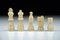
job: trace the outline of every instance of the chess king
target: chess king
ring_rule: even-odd
[[[10,31],[14,31],[14,25],[13,20],[14,22],[13,18],[14,12],[13,14],[13,9],[11,8],[9,8],[8,12],[9,20],[8,18],[9,23],[8,24],[8,30]]]
[[[38,31],[44,31],[44,16],[39,16],[37,17],[38,21]]]
[[[33,31],[34,30],[33,21],[34,20],[33,16],[33,12],[30,12],[29,18],[29,22],[28,31]]]
[[[19,10],[18,15],[18,31],[23,31],[24,30],[23,21],[23,15],[24,15],[22,11],[23,10]]]
[[[54,30],[53,25],[53,19],[54,18],[50,17],[48,19],[48,31],[53,31]]]

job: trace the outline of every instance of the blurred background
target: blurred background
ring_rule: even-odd
[[[34,0],[0,0],[0,15],[2,15],[7,16],[8,10],[9,8],[13,8],[15,15],[16,17],[17,15],[17,14],[20,9],[23,10],[24,14],[25,15],[29,15],[29,12],[32,11],[34,12],[34,15],[57,15],[55,16],[59,15],[60,11],[60,9],[59,2],[55,1],[56,2],[52,1],[46,1]]]
[[[44,26],[46,27],[45,29],[48,30],[46,29],[47,27],[48,25],[47,22],[47,18],[49,17],[53,17],[54,21],[54,24],[53,22],[55,29],[56,30],[60,30],[59,28],[60,24],[59,25],[60,21],[60,14],[59,16],[60,12],[60,10],[59,1],[58,4],[56,0],[56,2],[52,1],[47,1],[33,0],[0,0],[0,24],[2,27],[1,28],[6,30],[8,29],[5,29],[8,25],[8,10],[9,8],[13,8],[14,14],[14,24],[17,28],[18,22],[18,13],[20,9],[24,12],[24,22],[25,28],[29,26],[27,24],[30,24],[28,22],[29,12],[32,11],[33,12],[34,20],[34,25],[36,28],[36,30],[38,25],[37,24],[37,16],[39,16],[43,15],[45,18],[45,24],[44,22],[45,25]],[[6,27],[4,28],[4,23]],[[26,22],[27,22],[28,23],[26,23]],[[1,30],[1,29],[0,28],[0,30]],[[26,28],[26,30],[27,30],[27,29]]]
[[[60,40],[60,3],[59,5],[60,1],[54,1],[56,0],[52,1],[51,0],[49,1],[43,0],[45,1],[41,0],[43,1],[37,0],[0,0],[0,40]],[[36,31],[32,32],[25,31],[21,32],[13,31],[15,32],[10,32],[6,31],[8,30],[8,10],[9,8],[13,8],[14,14],[14,22],[15,30],[17,30],[18,24],[18,13],[20,9],[24,12],[24,30],[28,30],[29,21],[28,20],[29,16],[29,12],[32,11],[33,13],[34,19],[33,26],[34,24],[34,29],[37,30],[38,30],[38,25],[37,24],[38,20],[37,22],[37,16],[39,16],[43,15],[45,19],[44,24],[44,30],[47,30],[48,25],[47,20],[48,17],[53,17],[54,21],[53,22],[54,30],[56,31],[50,32],[46,31],[40,32]]]

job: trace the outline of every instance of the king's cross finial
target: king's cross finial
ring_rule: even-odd
[[[11,8],[8,9],[9,12],[13,12],[13,9]]]

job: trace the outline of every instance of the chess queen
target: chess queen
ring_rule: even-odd
[[[18,31],[23,31],[24,30],[23,21],[23,15],[24,15],[22,11],[23,10],[19,10],[18,15]]]

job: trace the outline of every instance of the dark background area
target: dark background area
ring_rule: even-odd
[[[56,1],[46,1],[34,0],[0,0],[0,16],[9,16],[7,15],[8,11],[8,10],[10,7],[13,8],[14,12],[14,16],[17,16],[17,14],[20,9],[23,10],[24,14],[25,15],[29,15],[29,12],[32,11],[33,11],[34,15],[39,15],[37,16],[42,15],[59,15],[60,13],[60,9],[59,0],[58,2]]]

